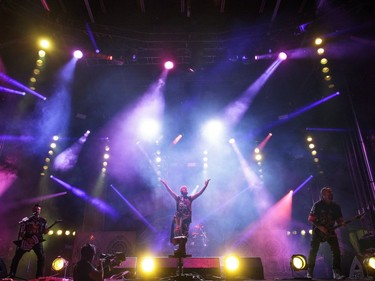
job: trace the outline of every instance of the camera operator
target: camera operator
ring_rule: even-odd
[[[85,244],[81,249],[81,258],[74,267],[73,274],[73,281],[104,281],[104,273],[102,261],[101,259],[98,267],[96,267],[92,264],[94,257],[96,253],[96,247],[92,244]]]

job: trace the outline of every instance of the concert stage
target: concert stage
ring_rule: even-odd
[[[264,266],[260,257],[242,257],[239,269],[236,274],[231,274],[227,272],[223,265],[223,257],[190,257],[182,258],[171,256],[167,257],[153,257],[155,268],[151,273],[146,274],[141,271],[141,259],[136,257],[128,257],[117,266],[112,267],[110,271],[105,272],[105,281],[117,281],[121,280],[138,281],[170,281],[174,280],[179,281],[203,281],[207,280],[218,281],[271,280],[294,280],[310,280],[305,278],[306,270],[297,271],[287,270],[284,272],[269,274],[265,274]],[[72,270],[73,265],[70,265],[68,270],[59,273],[59,275],[42,277],[35,279],[31,279],[21,275],[17,278],[13,279],[9,278],[2,278],[1,281],[25,280],[32,281],[73,281]],[[373,280],[373,277],[365,277],[363,269],[356,267],[350,269],[346,268],[345,272],[349,272],[346,279],[363,281]],[[322,275],[320,269],[317,267],[316,276],[313,280],[335,280],[328,277],[330,273],[326,272],[327,275]]]

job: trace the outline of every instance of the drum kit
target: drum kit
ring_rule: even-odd
[[[193,251],[200,251],[198,252],[204,251],[204,248],[208,246],[208,240],[203,224],[198,224],[194,226],[194,227],[189,240],[190,240],[190,246]]]

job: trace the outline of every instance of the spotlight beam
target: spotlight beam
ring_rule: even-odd
[[[288,119],[291,118],[293,118],[307,111],[308,110],[312,109],[312,108],[317,106],[339,95],[341,93],[337,92],[333,94],[315,102],[311,103],[311,104],[296,111],[288,115]]]
[[[100,199],[91,197],[84,192],[84,191],[73,186],[51,175],[50,178],[52,179],[58,183],[62,186],[70,191],[75,195],[80,198],[81,198],[87,202],[88,202],[95,206],[102,211],[109,214],[113,217],[118,217],[118,213],[109,205]]]
[[[63,196],[67,194],[67,192],[61,192],[57,193],[46,195],[35,197],[23,200],[18,201],[15,203],[8,204],[4,204],[3,207],[8,209],[11,208],[17,208],[22,205],[27,205],[44,201],[57,197]]]
[[[30,89],[19,82],[11,78],[3,73],[0,73],[0,79],[2,79],[5,81],[10,83],[15,86],[20,88],[26,92],[27,92],[43,100],[44,100],[48,99],[44,96]]]
[[[111,187],[130,208],[146,225],[148,227],[155,233],[157,233],[157,231],[135,207],[123,196],[113,184],[110,184]]]
[[[228,120],[230,125],[235,125],[241,120],[243,116],[250,106],[252,102],[271,76],[274,71],[275,71],[282,61],[279,59],[273,62],[265,72],[251,85],[247,89],[238,99],[232,102],[226,107],[225,112],[225,119]]]
[[[289,114],[283,116],[283,118],[279,118],[277,121],[272,123],[265,128],[269,129],[275,126],[288,121],[289,120],[296,117],[309,110],[333,98],[341,94],[338,92],[335,93],[322,99],[312,103],[297,110]]]
[[[8,88],[7,88],[0,86],[0,91],[3,92],[13,94],[23,95],[23,96],[27,93],[19,91]]]
[[[293,191],[293,195],[297,193],[300,189],[308,183],[313,177],[311,174],[306,180],[302,183]]]
[[[88,23],[86,21],[85,25],[87,32],[92,43],[94,47],[96,53],[99,53],[99,49],[96,42],[92,31]]]

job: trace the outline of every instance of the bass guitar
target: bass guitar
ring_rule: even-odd
[[[36,242],[31,238],[22,238],[24,239],[14,240],[13,242],[16,246],[23,249],[24,250],[30,251],[35,245],[41,243],[45,241],[45,239],[40,240],[42,241]],[[50,229],[57,224],[63,221],[61,220],[57,220],[47,228],[48,230]]]
[[[335,225],[334,227],[328,228],[327,227],[327,232],[325,233],[319,229],[317,225],[315,225],[316,227],[315,231],[317,231],[318,235],[319,235],[322,242],[324,242],[328,240],[331,237],[335,236],[335,230],[338,228],[342,227],[342,226],[350,223],[355,220],[360,219],[364,216],[365,213],[360,213],[362,214],[357,215],[352,218],[345,221],[343,222],[345,223]]]

